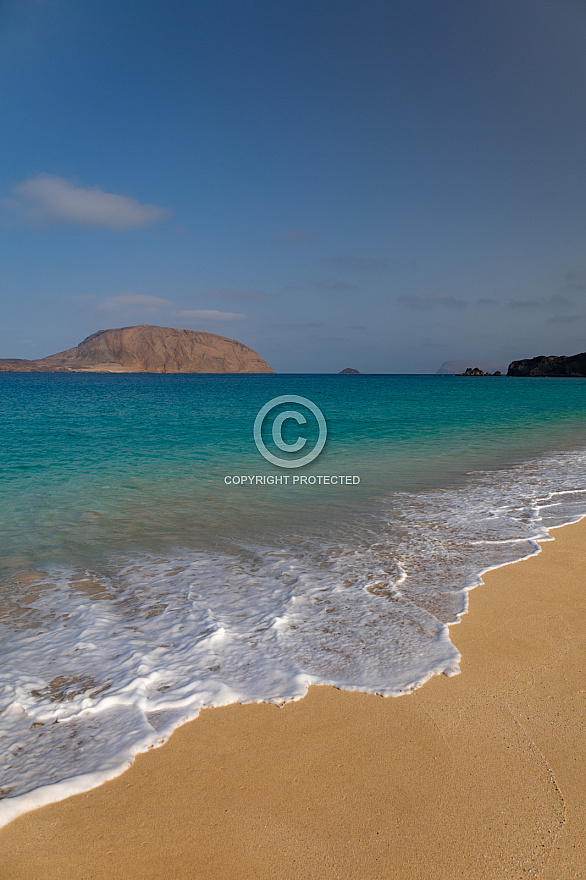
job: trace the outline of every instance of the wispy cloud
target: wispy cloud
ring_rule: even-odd
[[[316,282],[316,287],[322,290],[337,292],[348,292],[358,290],[358,286],[354,284],[349,283],[336,279],[321,279]]]
[[[583,320],[583,315],[554,315],[548,319],[548,323],[555,323],[568,324]]]
[[[203,292],[205,296],[209,296],[223,300],[230,300],[254,302],[266,302],[269,297],[265,292],[257,290],[245,290],[225,289],[211,288]]]
[[[495,299],[487,297],[483,298],[481,298],[477,301],[479,305],[487,306],[500,305],[499,301]]]
[[[389,262],[386,258],[380,257],[360,257],[349,255],[341,255],[327,260],[328,264],[340,269],[363,271],[385,271],[389,269]]]
[[[283,329],[287,330],[292,329],[315,329],[323,326],[323,322],[286,322],[274,323],[269,326],[273,329]]]
[[[44,174],[40,174],[12,187],[11,196],[1,199],[0,204],[9,215],[40,227],[61,224],[65,224],[122,231],[144,227],[167,218],[171,214],[168,209],[141,203],[132,197],[106,192],[98,187],[86,187],[77,185],[61,177]]]
[[[567,306],[572,305],[573,301],[571,298],[563,294],[554,294],[549,297],[548,305],[557,306]]]
[[[566,273],[566,287],[569,289],[578,290],[582,290],[586,289],[586,268],[578,268]]]
[[[292,244],[312,244],[316,242],[317,238],[314,234],[307,230],[298,228],[292,228],[285,231],[279,235],[279,241],[283,243]]]
[[[140,312],[148,314],[155,314],[159,312],[163,309],[167,309],[174,306],[169,300],[153,296],[129,293],[111,297],[104,298],[96,301],[97,310],[101,312],[114,312],[121,313]]]
[[[241,321],[247,319],[247,315],[243,314],[204,309],[197,309],[193,310],[184,310],[173,313],[173,317],[183,318],[187,320],[208,321]]]
[[[400,304],[409,308],[423,310],[429,310],[438,307],[453,309],[461,309],[467,306],[466,302],[451,295],[438,295],[424,296],[413,294],[397,297],[397,300]]]
[[[525,309],[537,309],[567,307],[575,307],[573,299],[564,294],[554,294],[542,299],[514,299],[509,301],[510,308]]]
[[[543,301],[535,300],[511,300],[509,305],[513,308],[530,309],[536,308],[543,307],[545,303]]]
[[[246,314],[210,309],[180,309],[177,304],[165,298],[131,293],[127,293],[116,296],[106,297],[99,297],[92,295],[77,295],[71,298],[80,303],[89,305],[97,313],[140,318],[142,316],[165,315],[165,320],[176,319],[193,322],[226,321],[241,321],[249,318]]]

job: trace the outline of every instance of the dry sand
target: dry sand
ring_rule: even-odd
[[[303,701],[285,706],[241,705],[203,711],[199,719],[177,730],[166,746],[141,756],[125,774],[95,790],[27,814],[0,831],[0,875],[3,880],[112,880],[159,880],[255,878],[359,878],[363,880],[462,880],[539,877],[543,880],[586,879],[584,663],[586,521],[555,532],[556,541],[545,543],[541,556],[486,574],[485,584],[471,593],[470,612],[451,634],[463,657],[460,676],[434,678],[414,694],[388,699],[315,687]]]

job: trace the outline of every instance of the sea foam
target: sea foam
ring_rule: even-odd
[[[467,591],[481,582],[482,572],[536,553],[551,527],[580,519],[586,511],[586,456],[582,453],[563,453],[502,470],[469,474],[463,486],[422,492],[389,494],[350,523],[341,523],[318,536],[291,535],[268,547],[240,542],[221,552],[184,549],[163,555],[117,556],[90,570],[54,568],[47,571],[21,572],[12,577],[10,601],[0,622],[1,665],[0,678],[0,825],[27,810],[94,787],[126,770],[136,754],[163,744],[177,726],[197,717],[201,708],[240,702],[285,702],[302,698],[313,683],[393,697],[408,693],[436,674],[457,674],[459,654],[449,638],[449,629],[467,609]]]

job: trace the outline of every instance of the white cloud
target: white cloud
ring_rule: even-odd
[[[79,295],[72,298],[78,302],[90,304],[97,313],[133,317],[143,315],[153,316],[165,312],[167,317],[177,318],[190,321],[238,321],[247,320],[247,314],[222,311],[211,309],[189,309],[176,311],[177,305],[169,300],[160,297],[130,293],[107,297],[99,297],[92,295]]]
[[[97,187],[87,187],[77,186],[62,177],[40,174],[13,187],[11,196],[1,201],[2,207],[11,214],[41,226],[65,223],[89,227],[103,227],[117,231],[123,231],[143,227],[162,220],[170,215],[170,210],[147,204],[142,204],[134,198],[107,192]]]
[[[175,312],[173,316],[183,318],[190,320],[217,321],[238,321],[247,319],[247,315],[243,314],[228,312],[224,312],[216,310],[197,309],[195,310],[186,310]]]
[[[121,312],[125,313],[134,312],[138,310],[148,314],[155,314],[162,309],[168,308],[174,306],[171,302],[163,298],[146,295],[142,295],[129,293],[103,299],[97,305],[99,311],[104,312]]]

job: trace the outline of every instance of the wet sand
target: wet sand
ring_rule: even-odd
[[[125,774],[93,791],[26,814],[0,830],[0,878],[6,880],[211,880],[359,878],[363,880],[493,880],[535,877],[550,880],[586,877],[585,641],[586,521],[556,531],[539,556],[486,574],[485,585],[470,593],[470,611],[450,634],[463,656],[460,676],[434,678],[412,695],[389,699],[314,687],[303,701],[284,706],[251,705],[205,710],[199,719],[177,730],[165,746],[140,756]]]

